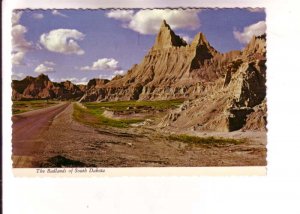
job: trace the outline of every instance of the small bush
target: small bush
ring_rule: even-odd
[[[12,113],[15,114],[17,114],[22,113],[39,109],[49,107],[53,105],[60,103],[56,101],[44,100],[31,100],[29,101],[13,101],[12,109]]]
[[[191,136],[183,134],[181,135],[174,135],[168,136],[169,141],[170,140],[179,141],[186,143],[188,143],[200,145],[208,145],[215,146],[220,145],[235,144],[240,144],[245,142],[245,140],[241,139],[222,138],[210,137],[203,137]]]

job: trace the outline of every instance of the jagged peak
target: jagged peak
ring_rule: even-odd
[[[192,47],[206,47],[207,51],[208,49],[210,53],[211,51],[211,55],[212,54],[219,52],[215,50],[210,44],[206,38],[206,36],[201,32],[200,32],[196,34],[191,44]]]
[[[164,19],[161,24],[161,29],[162,27],[166,27],[170,28],[170,27],[167,23],[165,19]]]
[[[90,79],[87,84],[88,89],[89,88],[93,86],[102,85],[104,85],[108,83],[109,82],[111,81],[107,79],[93,78],[94,79]]]
[[[187,44],[181,37],[175,34],[169,25],[166,21],[167,20],[163,20],[162,22],[154,44],[153,49],[160,49],[173,47],[186,46]]]
[[[243,51],[244,54],[257,53],[265,54],[266,50],[266,34],[261,34],[263,35],[256,36],[254,35],[250,41],[246,46]]]
[[[49,77],[43,73],[42,73],[37,76],[39,77]]]
[[[42,73],[43,74],[38,75],[37,79],[48,80],[49,80],[49,77],[46,75]]]
[[[266,34],[261,34],[263,35],[257,35],[259,36],[253,35],[252,37],[248,44],[249,45],[254,44],[252,43],[256,43],[262,40],[265,42],[266,40]]]
[[[31,76],[27,76],[22,80],[31,80],[35,78]]]
[[[200,32],[196,34],[191,44],[194,45],[198,45],[209,44],[209,43],[206,38],[204,34],[201,32]]]
[[[62,82],[64,85],[76,85],[69,80],[67,80]]]

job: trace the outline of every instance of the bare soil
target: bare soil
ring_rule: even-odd
[[[91,167],[146,167],[179,166],[183,167],[210,166],[262,166],[266,165],[266,132],[249,132],[221,133],[187,133],[192,135],[206,136],[211,135],[238,138],[247,138],[245,143],[234,145],[206,146],[174,141],[167,138],[170,133],[163,132],[152,127],[132,127],[124,129],[114,128],[94,128],[74,121],[72,116],[73,110],[73,105],[68,105],[63,111],[57,113],[53,120],[44,122],[46,129],[39,130],[33,135],[38,135],[39,140],[35,142],[36,146],[32,146],[30,134],[24,135],[22,144],[13,139],[14,155],[27,155],[27,158],[22,161],[14,161],[14,167]],[[32,150],[27,154],[18,148],[25,147]],[[44,112],[45,114],[49,111],[47,107]],[[18,132],[16,128],[13,132]],[[43,114],[38,117],[44,117]],[[18,122],[15,122],[15,128]]]

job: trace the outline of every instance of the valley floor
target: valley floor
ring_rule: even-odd
[[[119,167],[148,167],[179,166],[183,167],[210,166],[266,166],[266,132],[243,132],[221,133],[185,133],[191,135],[198,135],[204,137],[213,136],[237,139],[243,139],[242,143],[206,144],[189,143],[169,137],[170,133],[162,132],[149,126],[121,128],[113,127],[94,127],[77,122],[73,119],[74,104],[69,104],[66,108],[52,119],[50,125],[39,135],[38,139],[31,138],[27,141],[32,141],[40,145],[33,148],[30,154],[26,154],[27,158],[22,161],[16,161],[22,154],[15,154],[13,150],[14,167]],[[28,143],[24,139],[23,146]]]

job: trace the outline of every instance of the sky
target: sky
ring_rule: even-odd
[[[254,35],[260,35],[266,32],[265,13],[263,9],[237,9],[193,9],[185,10],[179,9],[173,10],[169,9],[159,10],[65,10],[21,10],[13,12],[12,21],[12,44],[13,48],[12,57],[12,79],[22,79],[27,76],[37,76],[42,73],[47,74],[52,81],[59,82],[69,80],[77,84],[86,84],[91,78],[104,78],[109,79],[118,74],[124,75],[134,64],[139,64],[154,43],[156,35],[164,18],[176,34],[181,36],[189,43],[198,32],[203,32],[210,43],[215,49],[222,53],[232,50],[242,50]]]

